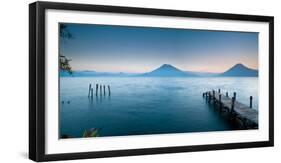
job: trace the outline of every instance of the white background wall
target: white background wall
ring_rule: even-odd
[[[0,103],[0,162],[31,162],[27,159],[28,143],[28,4],[34,1],[29,0],[2,0],[0,4]],[[131,163],[132,162],[225,162],[230,163],[249,162],[280,162],[281,158],[281,132],[280,128],[281,120],[281,113],[280,109],[281,103],[280,85],[281,79],[281,59],[280,55],[281,49],[280,44],[281,40],[281,11],[279,1],[267,0],[209,0],[152,0],[109,0],[105,1],[101,0],[69,0],[66,2],[86,3],[112,5],[158,8],[186,10],[248,14],[266,15],[275,16],[275,147],[250,149],[229,150],[172,154],[127,157],[111,158],[91,160],[80,160],[75,162],[90,162],[94,161],[98,163],[117,162]]]

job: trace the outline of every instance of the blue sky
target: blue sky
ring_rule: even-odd
[[[70,63],[74,70],[91,70],[105,72],[145,72],[150,71],[164,64],[171,64],[183,70],[211,72],[222,72],[237,63],[241,63],[251,68],[257,69],[258,65],[258,33],[234,32],[213,31],[182,29],[162,28],[140,27],[118,26],[101,25],[79,24],[66,24],[68,31],[73,35],[74,39],[60,39],[60,52],[72,60]]]

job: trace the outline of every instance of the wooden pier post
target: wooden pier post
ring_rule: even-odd
[[[89,98],[91,91],[91,83],[89,85],[88,96]]]
[[[211,92],[208,92],[208,103],[210,103],[211,99]]]
[[[222,90],[218,89],[218,93],[221,93],[221,91]]]
[[[98,94],[98,84],[96,84],[96,97]]]
[[[226,97],[228,97],[228,92],[226,92]]]
[[[105,89],[105,85],[103,85],[104,95],[105,97],[106,94]]]
[[[253,98],[254,97],[250,96],[250,108],[252,108],[252,102]]]
[[[232,97],[231,106],[231,113],[234,112],[234,107],[235,99],[236,98]]]
[[[221,95],[220,93],[219,95],[219,109],[221,110],[222,107],[220,106],[222,106]]]
[[[234,100],[236,100],[236,92],[233,93]]]
[[[91,98],[93,98],[93,88],[91,88]]]
[[[108,89],[109,97],[111,95],[110,86],[111,85],[108,85]]]
[[[100,95],[102,95],[102,85],[100,85]]]
[[[213,100],[215,103],[215,91],[213,89]]]

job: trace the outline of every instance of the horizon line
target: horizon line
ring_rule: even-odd
[[[250,67],[248,65],[241,63],[237,63],[231,66],[225,70],[220,72],[203,71],[197,70],[185,70],[178,67],[172,64],[168,64],[164,63],[164,64],[159,65],[161,66],[156,67],[153,69],[149,71],[142,72],[138,72],[124,71],[98,71],[94,69],[92,70],[87,69],[81,70],[72,70],[75,71],[89,71],[93,72],[106,73],[137,73],[135,74],[140,73],[146,73],[157,69],[164,65],[170,65],[182,71],[187,72],[203,73],[215,73],[213,74],[217,73],[217,74],[225,72],[230,69],[236,65],[241,64],[246,67],[250,69],[252,69],[258,71],[258,69]]]

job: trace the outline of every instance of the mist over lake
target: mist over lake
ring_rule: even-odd
[[[156,134],[181,133],[192,132],[220,131],[233,130],[233,126],[224,118],[210,105],[202,98],[202,93],[214,89],[221,89],[222,93],[228,92],[231,97],[233,92],[237,92],[237,101],[249,105],[249,96],[253,96],[253,109],[258,110],[258,77],[60,77],[60,100],[65,102],[60,102],[59,116],[60,126],[60,137],[65,134],[74,137],[81,137],[84,131],[91,128],[99,129],[98,136],[122,136],[133,135]],[[90,83],[94,84],[110,85],[111,89],[110,97],[107,90],[105,95],[94,95],[92,99],[88,97],[88,89]]]

